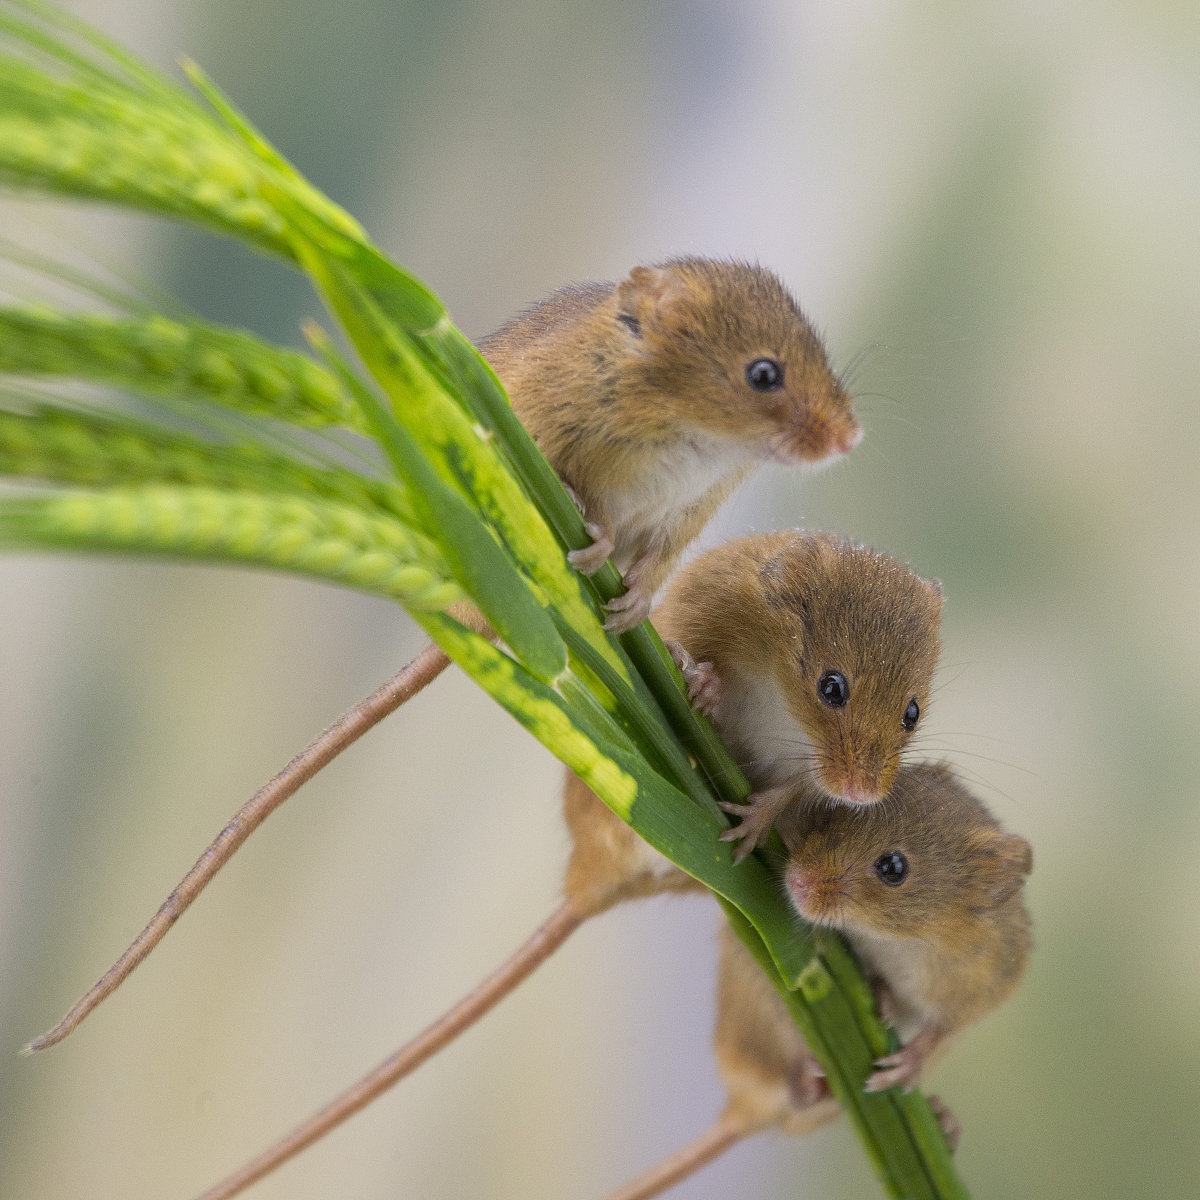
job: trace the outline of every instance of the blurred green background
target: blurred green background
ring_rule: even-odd
[[[473,336],[567,280],[617,277],[635,263],[682,252],[753,257],[778,269],[822,328],[837,366],[866,352],[854,384],[869,438],[843,465],[812,479],[764,469],[705,536],[801,524],[835,529],[895,553],[946,584],[943,667],[919,753],[949,758],[1035,851],[1036,959],[1018,997],[965,1036],[930,1081],[967,1127],[958,1160],[975,1197],[1194,1197],[1200,1169],[1200,814],[1192,760],[1200,711],[1200,362],[1200,9],[1184,3],[923,4],[779,0],[635,3],[93,0],[72,7],[165,67],[187,50],[313,180],[362,218],[385,249],[431,284]],[[565,855],[554,761],[462,678],[448,676],[304,789],[253,838],[147,964],[67,1044],[33,1060],[16,1057],[117,955],[236,806],[344,708],[389,675],[422,641],[398,610],[333,588],[234,571],[27,557],[0,561],[0,1194],[27,1199],[188,1197],[286,1130],[431,1019],[518,943],[555,902]],[[394,1092],[251,1193],[259,1198],[599,1196],[706,1126],[724,1100],[709,1054],[716,908],[695,897],[644,903],[595,921],[488,1020]],[[153,222],[7,203],[0,213],[7,234],[65,246],[170,290],[202,312],[296,344],[298,319],[319,309],[297,278],[243,250]],[[857,1144],[842,1124],[805,1141],[767,1135],[746,1143],[680,1189],[679,1196],[860,1199],[879,1194]]]

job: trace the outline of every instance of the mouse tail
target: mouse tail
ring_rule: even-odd
[[[198,1200],[227,1200],[330,1132],[450,1043],[500,1001],[548,957],[587,919],[566,899],[509,959],[427,1028],[316,1113],[234,1173],[204,1193]]]
[[[709,1129],[656,1165],[650,1168],[620,1188],[608,1194],[603,1200],[649,1200],[688,1177],[723,1154],[739,1141],[757,1131],[761,1124],[728,1107]]]
[[[233,816],[122,955],[52,1029],[30,1042],[22,1051],[29,1055],[61,1042],[140,965],[250,834],[281,804],[351,744],[430,683],[449,665],[450,660],[432,641],[384,685],[352,707],[262,787]]]

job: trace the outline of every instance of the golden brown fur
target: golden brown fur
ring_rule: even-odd
[[[722,682],[723,696],[712,716],[756,789],[809,775],[829,795],[844,798],[852,787],[873,800],[887,793],[913,731],[903,728],[902,718],[911,699],[925,712],[939,651],[938,633],[942,600],[940,584],[921,580],[895,559],[829,534],[783,532],[753,535],[732,541],[694,561],[674,579],[655,620],[664,636],[679,641],[694,659],[711,663]],[[839,709],[822,702],[817,687],[823,673],[841,671],[849,685],[849,701]],[[763,742],[763,711],[771,709],[771,696],[784,706],[796,733],[789,746],[785,717],[774,746]]]
[[[807,888],[800,915],[839,929],[862,956],[868,975],[881,991],[905,1043],[936,1029],[898,1082],[913,1083],[927,1059],[944,1053],[947,1039],[1001,1003],[1019,984],[1030,952],[1030,921],[1020,895],[1033,860],[1026,840],[1004,832],[982,804],[965,791],[945,765],[904,767],[885,802],[860,809],[824,803],[816,793],[790,808],[778,827],[791,848],[786,878],[792,885],[802,875]],[[715,1051],[731,1109],[758,1123],[804,1134],[834,1118],[839,1108],[831,1099],[798,1106],[792,1083],[811,1055],[782,1000],[743,945],[726,929],[722,934]],[[895,887],[881,882],[872,866],[881,855],[898,848],[908,857],[910,877]]]
[[[800,1106],[792,1082],[813,1057],[785,1004],[746,948],[726,925],[721,932],[714,1048],[719,1071],[728,1093],[728,1110],[737,1113],[753,1128],[777,1127],[786,1132],[805,1135],[837,1118],[841,1108],[831,1097]]]
[[[817,463],[853,448],[861,434],[848,397],[830,368],[821,341],[777,276],[765,268],[737,262],[682,257],[653,267],[636,267],[621,283],[590,283],[563,288],[492,334],[481,347],[508,391],[514,408],[562,479],[578,494],[587,517],[613,536],[613,560],[624,574],[633,569],[645,607],[682,552],[737,483],[762,461]],[[783,386],[771,391],[755,390],[746,379],[747,365],[766,356],[783,368]]]
[[[750,535],[703,554],[680,570],[652,619],[662,634],[679,641],[692,656],[714,662],[723,677],[769,681],[788,705],[780,720],[796,722],[813,745],[826,777],[836,771],[848,745],[860,761],[884,763],[875,776],[890,784],[906,735],[899,716],[912,695],[924,706],[937,654],[940,590],[920,580],[895,560],[829,535],[792,533]],[[655,853],[576,778],[568,775],[563,805],[573,844],[566,893],[590,912],[624,898],[699,886]],[[809,776],[808,756],[796,757],[794,745],[772,746],[781,766],[748,760],[745,770],[753,786]],[[758,708],[775,702],[770,692],[759,703],[740,708],[730,701],[717,709],[717,726],[737,752],[753,742],[745,724],[759,722]],[[851,676],[851,700],[845,709],[824,711],[814,689],[821,671],[834,664]]]
[[[574,774],[566,772],[563,799],[564,817],[573,842],[567,869],[564,890],[574,912],[581,916],[595,915],[618,902],[647,896],[666,891],[704,891],[703,886],[659,854],[614,813]]]
[[[946,1038],[1000,1003],[1019,984],[1030,950],[1030,925],[1021,892],[1032,865],[1031,847],[1021,836],[1005,833],[984,806],[963,788],[944,764],[904,768],[884,802],[860,810],[808,803],[793,805],[778,825],[790,852],[784,880],[797,911],[806,919],[841,930],[856,951],[868,975],[878,984],[889,1019],[906,1044],[885,1076],[891,1081],[912,1084],[926,1056]],[[900,851],[907,863],[907,875],[898,885],[885,884],[874,867],[882,855]]]

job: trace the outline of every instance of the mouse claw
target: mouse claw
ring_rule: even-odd
[[[669,640],[664,643],[685,680],[692,705],[711,718],[720,699],[721,689],[720,678],[711,662],[696,663],[678,641]]]
[[[569,563],[585,575],[592,575],[599,571],[612,554],[615,544],[610,534],[597,522],[585,522],[585,530],[593,540],[590,546],[568,552],[567,557]]]
[[[917,1082],[925,1061],[938,1039],[937,1033],[925,1030],[896,1052],[876,1060],[874,1065],[878,1068],[867,1080],[863,1090],[870,1092],[880,1092],[894,1086],[901,1086],[905,1092],[911,1091]]]
[[[962,1128],[961,1124],[954,1114],[937,1095],[928,1095],[927,1101],[942,1131],[951,1155],[955,1152],[961,1140],[962,1134]]]
[[[634,584],[624,594],[609,601],[604,607],[609,614],[603,626],[608,632],[617,634],[626,632],[650,615],[651,607],[651,599],[640,586]]]
[[[755,849],[765,846],[772,827],[791,798],[792,792],[786,788],[775,788],[751,794],[742,804],[719,800],[719,807],[728,814],[741,819],[741,824],[722,832],[719,836],[722,841],[740,843],[733,852],[733,860],[735,864],[741,863]]]
[[[568,552],[567,557],[569,563],[585,575],[595,574],[612,555],[615,545],[611,532],[599,522],[587,519],[586,509],[580,496],[570,485],[564,482],[563,486],[584,519],[584,529],[593,542],[589,546]]]

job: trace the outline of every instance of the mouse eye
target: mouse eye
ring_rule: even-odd
[[[746,378],[751,387],[759,391],[773,391],[783,386],[784,372],[782,364],[772,358],[761,358],[753,361],[746,367]]]
[[[875,872],[883,883],[894,887],[904,882],[908,872],[908,863],[906,858],[900,851],[891,851],[885,853],[878,858],[874,865]]]
[[[920,715],[920,709],[914,697],[909,702],[902,717],[902,725],[904,729],[911,731],[916,725]]]
[[[843,674],[835,670],[822,675],[818,681],[818,693],[821,699],[827,704],[834,707],[842,707],[847,703],[849,694],[849,686]]]

